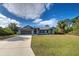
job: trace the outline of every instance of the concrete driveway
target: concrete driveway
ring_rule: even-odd
[[[30,35],[20,35],[15,37],[7,39],[6,39],[2,41],[0,41],[0,56],[34,56],[34,54],[31,48],[31,40],[32,36]]]

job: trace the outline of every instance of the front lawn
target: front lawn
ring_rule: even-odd
[[[66,55],[71,56],[79,56],[79,36],[71,35],[36,35],[32,37],[32,48],[36,56],[37,55],[44,56],[44,55],[47,56],[68,56]]]

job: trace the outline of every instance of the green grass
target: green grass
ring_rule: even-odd
[[[36,35],[32,37],[32,48],[35,54],[35,55],[40,56],[79,56],[79,36],[71,35]]]

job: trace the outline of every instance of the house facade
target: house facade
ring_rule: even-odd
[[[19,29],[19,31],[18,29],[19,34],[24,35],[43,35],[54,34],[54,29],[56,28],[52,27],[51,28],[49,27],[38,28],[34,28],[28,25],[24,27]]]

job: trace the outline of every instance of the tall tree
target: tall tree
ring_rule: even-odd
[[[18,29],[18,27],[16,23],[11,23],[7,26],[16,33],[17,33]]]
[[[65,28],[66,24],[64,20],[58,22],[58,26],[61,30],[61,33],[64,34],[65,32]]]
[[[79,16],[76,17],[72,19],[73,25],[73,30],[78,30],[79,28]]]

